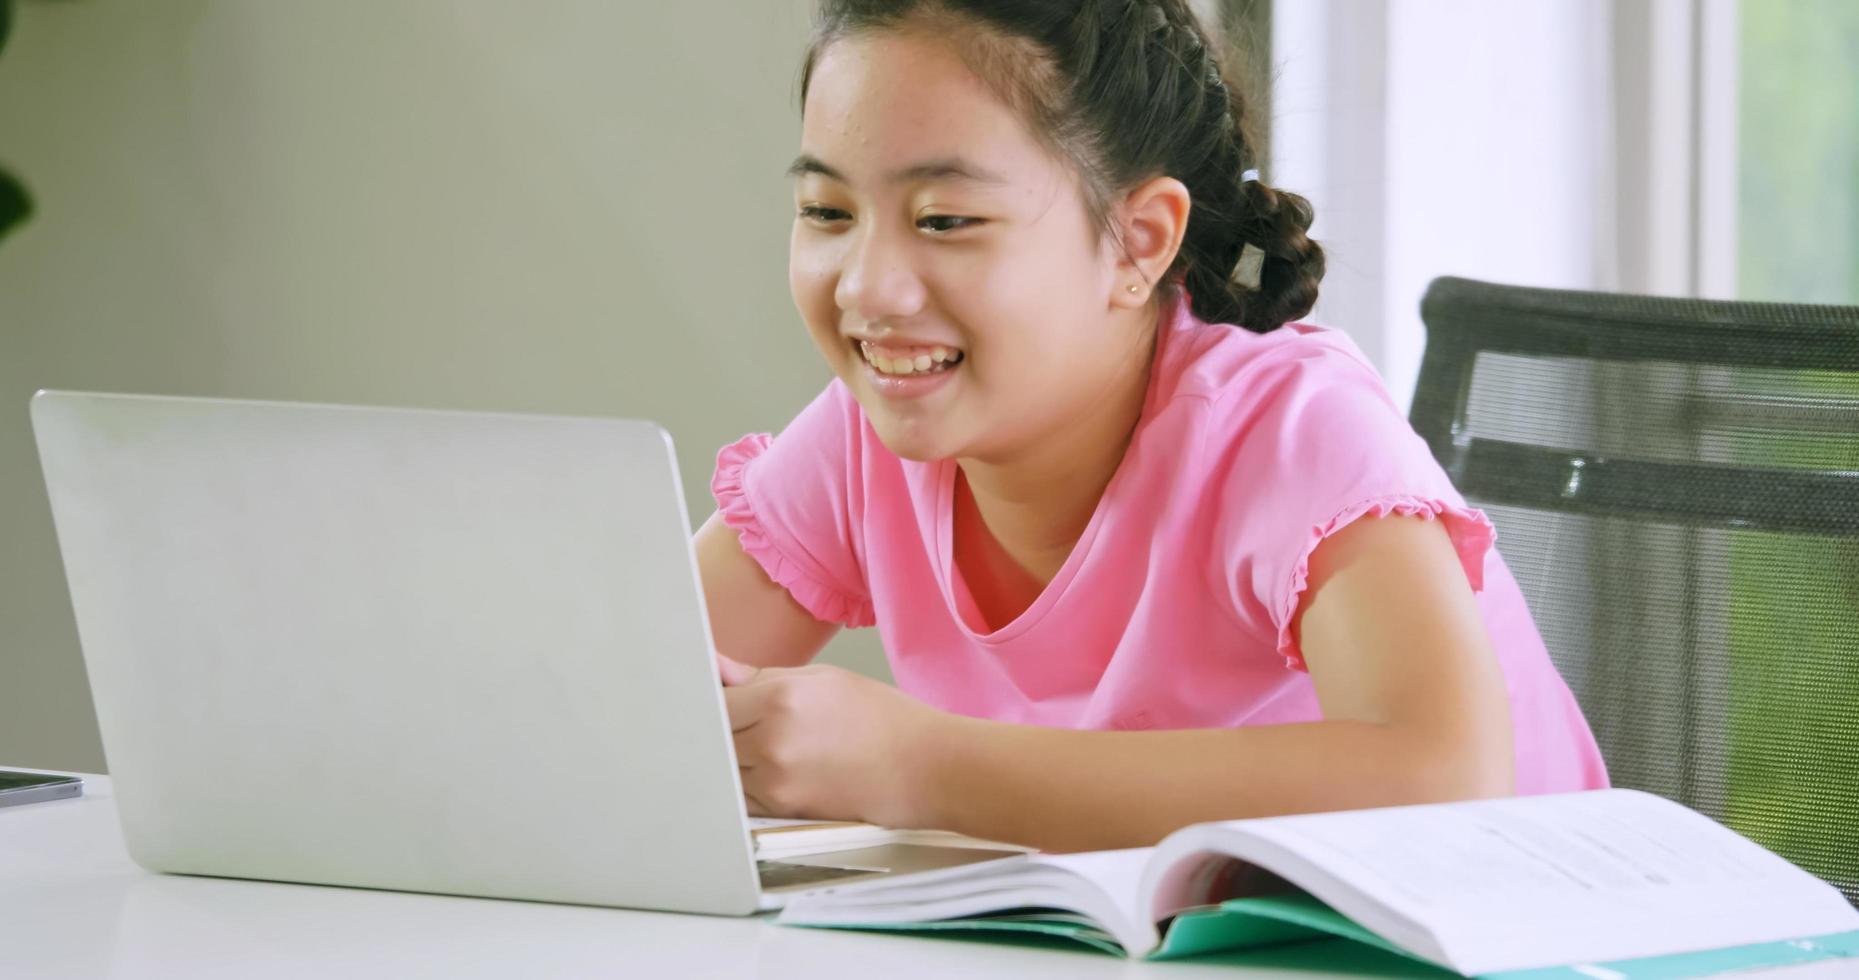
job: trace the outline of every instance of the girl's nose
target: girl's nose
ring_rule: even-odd
[[[921,311],[925,301],[925,286],[913,265],[907,242],[894,241],[882,230],[863,232],[862,241],[847,254],[847,265],[841,271],[835,291],[835,299],[839,308],[865,321],[875,322],[911,316]]]

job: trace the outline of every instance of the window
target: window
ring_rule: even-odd
[[[1736,32],[1738,66],[1737,101],[1737,299],[1859,305],[1859,4],[1846,0],[1742,0]]]

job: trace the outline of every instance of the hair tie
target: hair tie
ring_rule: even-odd
[[[1256,245],[1247,241],[1242,249],[1239,259],[1230,277],[1232,283],[1248,293],[1260,289],[1262,266],[1266,254]]]
[[[1262,268],[1265,255],[1263,250],[1251,242],[1246,242],[1243,247],[1237,263],[1230,276],[1230,281],[1244,291],[1251,292],[1260,289]],[[1259,171],[1255,168],[1250,168],[1243,171],[1241,175],[1242,185],[1259,182]]]

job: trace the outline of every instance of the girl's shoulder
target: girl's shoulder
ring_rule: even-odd
[[[1171,398],[1195,398],[1217,403],[1229,410],[1245,409],[1314,389],[1345,389],[1376,394],[1392,406],[1378,372],[1344,331],[1308,323],[1289,323],[1267,334],[1255,334],[1235,326],[1190,321],[1177,325],[1170,367],[1160,379]]]
[[[1202,485],[1223,484],[1236,493],[1256,498],[1279,493],[1311,504],[1427,489],[1433,496],[1450,490],[1425,442],[1415,433],[1373,366],[1343,331],[1295,322],[1261,336],[1236,327],[1181,318],[1166,342],[1155,381],[1155,421],[1174,420],[1159,427],[1159,438],[1174,441],[1173,464],[1197,474]]]

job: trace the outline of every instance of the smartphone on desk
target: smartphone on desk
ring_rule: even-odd
[[[76,776],[23,772],[9,770],[0,770],[0,807],[75,797],[80,795],[82,790],[82,779]]]

